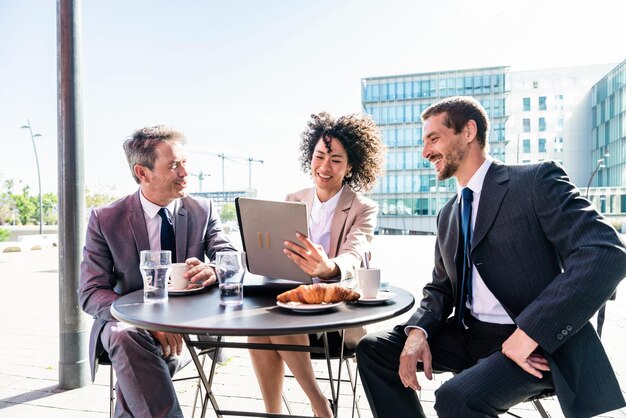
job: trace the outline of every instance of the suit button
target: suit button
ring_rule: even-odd
[[[562,335],[564,335],[564,336],[568,334],[568,330],[562,330]]]
[[[557,334],[557,339],[562,340],[563,339],[563,335],[561,334]]]
[[[566,330],[571,331],[573,330],[573,327],[571,325],[567,325],[565,328]]]

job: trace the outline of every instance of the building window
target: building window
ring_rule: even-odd
[[[546,138],[539,138],[538,141],[538,152],[541,153],[545,153],[546,151]]]
[[[555,137],[554,140],[554,151],[557,152],[562,152],[563,150],[563,138],[561,137]]]
[[[531,101],[530,97],[524,97],[523,100],[523,111],[530,111],[531,109]]]
[[[558,110],[563,110],[563,95],[556,95],[555,98],[555,109]]]
[[[523,153],[530,153],[531,149],[530,139],[524,139],[523,142]]]
[[[541,110],[546,110],[547,108],[546,96],[539,96],[538,99],[538,109]]]
[[[557,123],[556,130],[558,131],[562,131],[563,129],[563,119],[564,118],[560,117],[557,119]]]
[[[538,127],[539,125],[539,131],[544,132],[542,131],[546,131],[546,120],[544,117],[540,117],[539,120]]]
[[[523,132],[530,132],[530,119],[528,118],[524,118],[523,121]]]

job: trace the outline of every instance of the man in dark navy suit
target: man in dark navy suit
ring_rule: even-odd
[[[365,336],[357,348],[358,364],[366,394],[375,417],[411,417],[424,415],[415,391],[420,389],[416,373],[418,367],[431,380],[433,371],[452,371],[456,375],[437,389],[435,408],[440,417],[495,417],[517,404],[546,390],[554,389],[566,417],[590,417],[625,405],[617,380],[600,341],[589,320],[613,293],[626,274],[626,249],[618,234],[579,192],[559,165],[548,161],[537,164],[511,166],[493,160],[487,153],[488,120],[485,111],[475,99],[468,97],[453,97],[432,105],[422,113],[424,146],[423,156],[433,163],[439,180],[456,177],[459,193],[440,210],[432,280],[423,290],[424,296],[418,309],[408,321],[391,331]]]

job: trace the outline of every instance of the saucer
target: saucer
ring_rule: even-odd
[[[396,294],[392,292],[380,292],[379,290],[379,292],[375,298],[368,298],[360,297],[357,301],[357,303],[364,304],[370,304],[374,305],[377,304],[381,304],[387,301],[396,297]]]
[[[199,287],[195,288],[178,290],[172,289],[168,287],[168,295],[177,296],[193,294],[197,293],[204,290],[206,288],[204,287]]]

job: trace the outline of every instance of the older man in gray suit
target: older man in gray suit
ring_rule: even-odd
[[[614,373],[600,341],[589,320],[611,295],[626,273],[626,250],[618,234],[580,194],[559,165],[552,162],[519,166],[507,166],[490,158],[486,152],[488,121],[484,110],[476,100],[468,97],[454,97],[435,104],[424,111],[424,156],[434,164],[439,180],[456,177],[460,195],[448,201],[439,214],[432,282],[425,286],[420,306],[408,322],[389,332],[367,335],[357,347],[358,364],[365,390],[375,417],[411,417],[424,415],[415,391],[420,389],[415,368],[421,368],[430,380],[434,369],[457,373],[436,391],[435,409],[440,417],[496,417],[518,403],[545,390],[554,389],[566,417],[588,417],[624,406],[624,400]]]
[[[183,341],[181,335],[140,329],[115,321],[110,312],[110,305],[122,295],[143,288],[143,281],[139,267],[139,253],[143,250],[161,250],[161,227],[164,222],[172,223],[175,239],[175,261],[187,263],[190,267],[185,275],[190,278],[193,286],[207,286],[216,282],[215,271],[204,259],[214,260],[217,251],[235,249],[224,235],[217,212],[210,201],[187,196],[186,189],[186,159],[183,146],[186,140],[180,132],[165,126],[156,126],[137,130],[123,145],[134,179],[139,185],[139,191],[105,207],[93,210],[88,225],[78,292],[82,309],[94,317],[90,343],[90,357],[93,379],[97,366],[98,357],[106,350],[117,376],[116,390],[117,394],[116,416],[153,417],[183,417],[170,376],[181,366],[178,356],[182,353]]]

